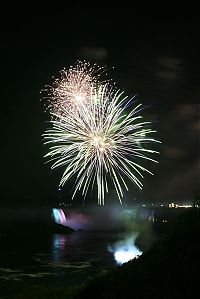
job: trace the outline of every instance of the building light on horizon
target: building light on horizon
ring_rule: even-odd
[[[169,203],[169,208],[191,208],[194,206],[190,204],[176,204],[172,202],[173,203]]]

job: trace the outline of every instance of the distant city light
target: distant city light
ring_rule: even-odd
[[[169,203],[169,208],[191,208],[194,206],[190,204],[178,204],[171,202],[173,203]]]

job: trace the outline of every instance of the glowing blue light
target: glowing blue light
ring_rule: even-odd
[[[118,264],[122,264],[129,261],[130,260],[131,260],[138,257],[138,256],[142,254],[142,253],[139,249],[134,246],[131,247],[133,248],[124,249],[120,249],[118,250],[114,253],[114,257],[116,261]]]
[[[52,211],[53,218],[56,223],[59,224],[66,226],[66,217],[63,210],[61,209],[53,208]]]
[[[139,257],[142,253],[142,251],[138,249],[136,245],[135,246],[135,241],[138,235],[138,233],[132,233],[128,235],[123,237],[122,238],[121,240],[116,242],[113,246],[109,246],[108,249],[108,250],[114,254],[114,258],[117,264],[122,265],[122,264],[131,260]]]

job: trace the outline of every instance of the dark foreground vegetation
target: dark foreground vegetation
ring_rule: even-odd
[[[200,209],[190,209],[182,213],[169,225],[167,234],[156,242],[151,249],[146,252],[139,258],[129,262],[116,269],[109,270],[106,274],[103,274],[91,280],[90,283],[79,288],[47,289],[43,289],[18,295],[11,295],[5,298],[15,299],[52,298],[58,299],[63,298],[83,299],[96,298],[94,299],[103,298],[130,298],[143,299],[141,298],[166,299],[197,298],[200,296],[199,292],[200,280],[200,260],[199,256],[200,250]]]
[[[199,256],[200,250],[200,209],[191,209],[178,216],[169,227],[167,235],[154,244],[151,249],[142,255],[139,259],[131,261],[123,265],[117,271],[113,271],[102,277],[97,278],[81,291],[75,298],[137,298],[157,298],[162,299],[197,298],[200,296],[199,292],[200,278],[200,260]]]

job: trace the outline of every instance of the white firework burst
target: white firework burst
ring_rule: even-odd
[[[123,92],[112,90],[109,84],[101,84],[99,83],[94,86],[92,83],[85,94],[86,102],[82,103],[81,109],[69,109],[68,103],[65,107],[65,98],[68,102],[68,96],[59,97],[62,104],[59,109],[55,108],[51,113],[53,117],[51,121],[52,128],[47,130],[44,134],[44,142],[50,146],[50,150],[45,156],[48,160],[53,162],[51,168],[63,167],[64,171],[59,185],[62,186],[72,177],[76,174],[76,178],[73,198],[78,190],[82,190],[83,197],[87,194],[88,190],[96,185],[98,194],[98,204],[105,204],[105,194],[109,189],[109,182],[112,181],[120,201],[122,200],[124,189],[128,190],[126,182],[126,178],[132,181],[138,188],[142,189],[142,184],[143,172],[152,173],[144,167],[138,161],[145,159],[156,162],[150,155],[158,152],[144,147],[146,144],[159,142],[149,135],[155,131],[149,128],[150,122],[143,121],[140,112],[143,104],[137,104],[130,112],[127,108],[131,101],[123,95]]]
[[[47,94],[46,98],[48,99],[48,110],[50,110],[52,116],[58,115],[62,114],[64,110],[68,110],[77,117],[77,114],[80,114],[80,111],[89,104],[90,104],[91,94],[100,85],[109,84],[109,80],[99,83],[99,78],[106,69],[95,64],[91,65],[90,63],[78,61],[75,66],[71,66],[68,70],[64,69],[60,72],[60,78],[55,79],[52,86],[47,86],[44,90]]]

